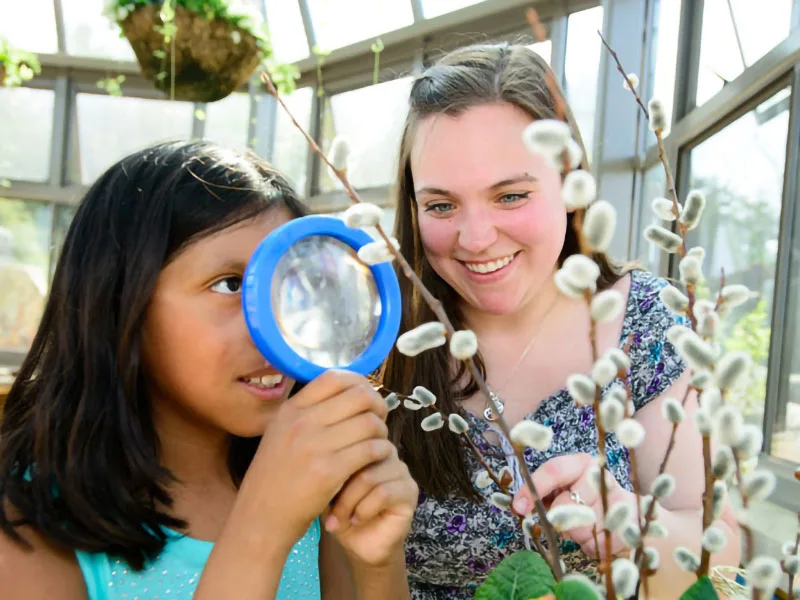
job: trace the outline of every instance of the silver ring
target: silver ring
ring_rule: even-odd
[[[578,491],[570,491],[570,499],[571,499],[575,502],[580,505],[585,505],[585,503],[582,498]]]

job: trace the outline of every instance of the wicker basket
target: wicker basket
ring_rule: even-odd
[[[196,102],[213,102],[226,97],[247,81],[261,60],[260,51],[255,38],[250,34],[221,19],[207,20],[204,16],[189,11],[178,5],[175,9],[175,23],[178,31],[174,41],[174,81],[175,99]],[[171,44],[165,48],[164,37],[155,28],[162,25],[158,8],[151,5],[145,5],[130,13],[120,24],[134,51],[144,76],[153,81],[156,87],[166,93],[170,93],[172,70]],[[166,51],[166,59],[158,58],[153,52]],[[167,71],[167,76],[158,80],[157,74]]]

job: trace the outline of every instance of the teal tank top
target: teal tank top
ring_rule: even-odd
[[[168,530],[169,537],[164,549],[156,559],[146,564],[144,569],[138,572],[131,569],[120,559],[101,553],[75,552],[87,589],[89,600],[176,600],[191,599],[197,586],[201,574],[213,547],[213,543],[192,538]],[[276,600],[320,600],[321,596],[318,564],[320,533],[320,526],[318,518],[289,553],[281,578]]]

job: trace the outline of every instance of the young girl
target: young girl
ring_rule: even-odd
[[[77,211],[63,247],[40,328],[7,399],[0,434],[0,588],[5,599],[238,598],[407,598],[402,548],[417,500],[417,488],[387,437],[385,403],[361,375],[330,371],[290,396],[294,383],[267,364],[249,339],[239,298],[244,268],[255,248],[274,228],[306,212],[283,177],[255,158],[200,142],[167,143],[131,155],[109,169],[89,191]]]
[[[556,103],[547,86],[549,66],[525,46],[502,44],[464,47],[441,58],[414,81],[400,153],[396,236],[406,257],[447,311],[456,328],[474,329],[480,342],[479,363],[489,386],[504,402],[504,416],[510,427],[527,418],[551,427],[554,441],[544,453],[528,449],[522,466],[515,461],[510,443],[485,411],[486,400],[443,346],[410,359],[394,352],[386,368],[386,387],[407,394],[410,386],[424,385],[438,397],[437,407],[445,413],[461,412],[471,426],[470,434],[495,473],[507,466],[514,475],[515,509],[522,514],[532,513],[532,500],[522,488],[522,469],[528,469],[546,504],[586,503],[602,521],[601,499],[587,478],[597,451],[595,416],[591,407],[579,407],[564,386],[570,373],[590,373],[593,362],[589,342],[589,316],[585,302],[564,297],[554,283],[553,274],[579,247],[572,220],[561,198],[561,175],[540,156],[532,155],[523,144],[523,131],[535,119],[557,119]],[[504,557],[527,546],[513,513],[494,509],[488,500],[497,487],[478,489],[475,482],[482,467],[450,431],[421,432],[418,413],[396,410],[390,420],[393,436],[423,493],[407,544],[407,559],[414,599],[471,598],[475,589]],[[605,255],[593,256],[600,268],[598,289],[616,289],[628,302],[618,319],[599,325],[597,339],[601,355],[611,348],[630,346],[630,383],[636,419],[646,431],[646,442],[637,451],[637,470],[632,475],[629,454],[613,432],[606,436],[606,467],[615,477],[609,501],[635,504],[631,476],[635,474],[645,494],[657,474],[671,432],[660,412],[665,396],[684,398],[689,374],[666,335],[676,318],[658,298],[665,282],[641,270],[617,268]],[[661,568],[649,584],[652,598],[672,598],[696,577],[681,571],[671,557],[675,546],[695,547],[702,531],[700,509],[704,482],[700,435],[692,421],[697,398],[688,396],[686,422],[678,430],[676,447],[667,468],[677,482],[677,492],[662,501],[658,520],[669,531],[669,539],[647,539],[661,553]],[[596,549],[590,527],[567,531],[561,551],[569,570],[596,576]],[[726,549],[712,558],[724,564],[738,565],[738,527],[732,512],[727,508],[718,524],[729,537]],[[426,306],[408,302],[402,332],[434,317]],[[628,549],[615,537],[611,553],[627,557]],[[565,118],[579,144],[580,136],[567,108]]]

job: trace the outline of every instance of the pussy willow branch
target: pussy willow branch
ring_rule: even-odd
[[[452,336],[455,330],[441,304],[426,287],[403,256],[396,248],[379,224],[376,229],[400,267],[403,273],[421,295],[439,321],[444,325],[448,339]],[[334,167],[313,139],[297,121],[278,93],[268,74],[264,72],[261,77],[268,90],[291,120],[293,124],[302,134],[312,149],[334,173],[342,184],[349,198],[355,203],[361,203],[361,199],[351,185],[344,172]],[[536,511],[548,541],[549,549],[549,562],[556,579],[563,577],[560,563],[558,538],[554,529],[547,519],[546,510],[527,469],[521,469],[524,480],[533,498]],[[510,441],[511,437],[510,429],[500,411],[500,406],[494,399],[473,360],[469,358],[465,362],[468,370],[481,391],[491,404],[502,432]],[[515,453],[521,465],[525,465],[523,450],[519,445],[513,444]]]
[[[800,548],[800,513],[798,513],[798,530],[795,541],[794,549],[792,554],[797,555]],[[787,593],[788,598],[793,598],[793,592],[794,582],[795,576],[790,574],[789,573],[788,595]],[[795,472],[795,477],[799,479],[800,470]]]
[[[647,109],[623,67],[616,52],[610,46],[600,31],[597,32],[601,39],[603,44],[614,60],[616,64],[616,68],[626,81],[637,103],[641,108],[644,114],[645,118],[649,120],[649,113]]]

